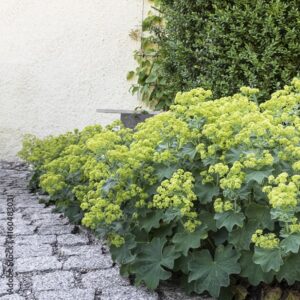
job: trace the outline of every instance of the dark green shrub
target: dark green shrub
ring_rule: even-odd
[[[213,90],[216,98],[237,92],[237,86],[254,86],[260,89],[259,102],[264,101],[270,94],[290,81],[300,70],[300,0],[287,1],[279,0],[241,0],[237,1],[183,0],[160,0],[161,17],[165,18],[165,26],[157,27],[157,22],[151,25],[147,19],[145,29],[152,33],[150,37],[159,47],[154,59],[145,53],[138,60],[139,66],[136,71],[139,89],[143,101],[162,108],[168,108],[177,91],[183,91],[198,87]],[[148,68],[140,68],[140,67],[148,64]]]

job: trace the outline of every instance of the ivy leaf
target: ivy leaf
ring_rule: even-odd
[[[174,264],[174,260],[179,257],[179,254],[174,250],[174,246],[170,246],[164,247],[167,240],[159,238],[154,238],[150,243],[143,246],[134,263],[132,267],[133,272],[136,274],[136,281],[139,283],[143,281],[150,289],[155,289],[158,285],[160,280],[165,280],[171,277],[171,273],[164,268],[173,269]]]
[[[140,218],[139,221],[140,224],[142,229],[143,229],[148,233],[153,228],[159,228],[160,224],[160,220],[162,219],[164,214],[162,210],[156,210],[149,213],[145,216]]]
[[[260,265],[264,273],[273,270],[276,272],[278,272],[283,262],[281,254],[281,249],[277,248],[273,249],[267,249],[256,247],[255,248],[255,249],[253,257],[253,262],[256,264]]]
[[[273,168],[266,168],[268,169],[257,170],[253,170],[246,172],[246,176],[245,180],[248,184],[250,181],[254,181],[258,183],[258,184],[262,184],[265,178],[267,178],[271,175],[274,170]]]
[[[280,270],[276,276],[279,281],[281,281],[284,279],[288,282],[289,286],[295,283],[295,281],[300,281],[300,255],[298,254],[292,254],[285,258],[283,266],[281,266]]]
[[[194,286],[195,292],[200,294],[207,290],[213,297],[218,297],[220,292],[221,287],[227,287],[230,283],[230,274],[236,274],[240,272],[240,266],[238,260],[240,255],[230,246],[219,245],[216,250],[214,260],[211,256],[210,252],[207,250],[198,251],[194,253],[192,258],[189,263],[189,269],[190,273],[188,279],[191,284],[195,280]]]
[[[300,244],[300,234],[292,234],[290,235],[281,241],[280,246],[281,246],[283,250],[286,254],[290,252],[294,253],[298,253],[299,252]]]
[[[253,220],[257,223],[258,227],[261,226],[270,230],[274,230],[274,222],[271,218],[270,210],[267,206],[254,203],[252,203],[247,207],[246,212],[246,216],[247,216],[249,220]]]
[[[245,218],[244,214],[240,212],[241,213],[237,213],[233,211],[226,211],[228,212],[219,213],[215,214],[215,216],[214,218],[216,221],[217,228],[225,227],[230,233],[235,225],[241,227],[243,226],[243,222]]]
[[[135,255],[132,254],[131,250],[135,248],[137,244],[136,244],[134,235],[130,234],[127,234],[125,237],[125,243],[120,247],[116,247],[112,245],[110,248],[111,255],[113,260],[117,262],[122,265],[125,264],[127,264],[131,262],[135,259]]]
[[[253,255],[253,253],[249,251],[242,251],[242,255],[240,259],[241,273],[239,274],[243,277],[248,279],[249,283],[255,286],[256,286],[261,282],[270,283],[272,282],[274,277],[274,273],[273,271],[267,272],[263,272],[263,271],[260,265],[255,264],[252,259]]]
[[[166,178],[168,179],[171,178],[174,173],[178,168],[179,167],[172,165],[174,166],[162,166],[158,168],[157,167],[156,174],[157,176],[160,181]]]
[[[177,232],[174,236],[172,240],[174,244],[175,248],[176,251],[181,253],[185,256],[189,255],[188,254],[189,249],[193,248],[191,249],[199,248],[201,243],[201,240],[207,238],[206,226],[201,226],[193,232],[188,232],[182,228],[181,232]]]
[[[211,202],[214,196],[217,196],[219,193],[219,187],[211,183],[202,184],[202,183],[199,179],[195,184],[195,192],[198,197],[201,204],[206,204]]]
[[[236,249],[241,250],[249,250],[251,242],[251,239],[252,235],[259,226],[255,221],[251,220],[250,220],[241,228],[237,228],[230,232],[229,235],[228,240]]]

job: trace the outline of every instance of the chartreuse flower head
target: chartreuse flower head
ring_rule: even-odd
[[[190,231],[194,231],[196,226],[200,224],[200,221],[195,219],[198,215],[192,211],[194,206],[194,202],[197,198],[193,190],[194,186],[194,179],[191,172],[186,172],[182,169],[178,169],[172,176],[170,179],[164,180],[161,184],[157,189],[157,194],[153,196],[153,202],[148,205],[152,208],[165,209],[172,207],[179,208],[182,216],[187,218],[188,220],[184,225],[186,229]]]
[[[231,201],[227,200],[223,201],[221,198],[217,198],[214,202],[214,209],[216,213],[222,213],[228,211],[233,211],[234,209],[234,205]]]
[[[258,247],[266,249],[271,249],[278,248],[280,240],[278,239],[274,233],[263,234],[263,231],[259,229],[253,234],[251,239],[254,244]]]

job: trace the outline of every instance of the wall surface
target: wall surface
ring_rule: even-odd
[[[134,109],[138,104],[136,97],[129,93],[130,84],[126,79],[126,72],[136,66],[131,53],[140,45],[129,37],[130,30],[138,28],[141,22],[144,0],[0,0],[0,159],[14,159],[17,152],[20,148],[23,134],[32,133],[41,136],[60,133],[87,125],[96,123],[107,124],[119,116],[96,113],[96,108]]]

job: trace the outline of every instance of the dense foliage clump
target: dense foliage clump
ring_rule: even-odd
[[[82,132],[41,140],[25,141],[22,157],[34,165],[39,175],[39,186],[51,195],[53,200],[65,208],[77,202],[83,212],[82,223],[109,241],[113,259],[120,264],[122,275],[133,275],[137,284],[144,283],[154,290],[161,281],[167,280],[173,275],[180,279],[187,292],[207,293],[221,299],[231,299],[237,293],[246,297],[249,285],[256,286],[262,283],[273,285],[284,283],[291,285],[300,280],[300,191],[300,79],[294,79],[291,86],[286,86],[272,95],[271,99],[260,105],[257,104],[258,89],[242,87],[236,95],[213,100],[211,91],[200,88],[178,94],[169,112],[162,113],[138,125],[135,130],[127,129],[117,122],[106,128],[90,127]]]
[[[160,12],[159,16],[151,15],[145,20],[143,28],[145,32],[142,39],[142,49],[134,54],[139,66],[135,72],[137,79],[137,84],[133,86],[133,91],[139,91],[142,100],[148,104],[160,109],[167,109],[172,103],[177,91],[185,91],[200,86],[206,89],[212,89],[215,97],[231,95],[239,90],[235,87],[245,85],[259,88],[258,100],[261,102],[268,99],[269,95],[289,82],[300,71],[300,44],[299,40],[300,32],[300,4],[299,0],[284,1],[280,0],[265,1],[261,0],[218,1],[204,0],[156,0],[156,4]]]

